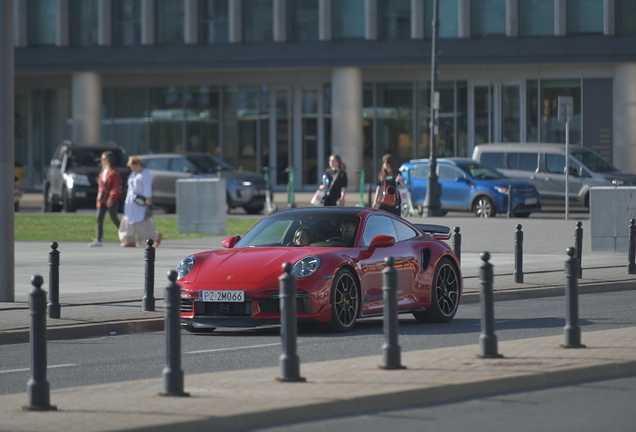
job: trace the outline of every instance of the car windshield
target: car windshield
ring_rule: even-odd
[[[357,211],[348,212],[334,211],[323,211],[317,212],[311,208],[307,210],[282,212],[271,215],[263,219],[258,223],[237,243],[235,247],[309,246],[342,247],[353,247],[360,222],[360,218],[356,215]]]
[[[491,167],[474,162],[468,163],[459,163],[458,166],[465,172],[473,178],[479,180],[490,180],[507,178],[503,174]]]
[[[219,169],[222,171],[235,170],[235,168],[218,158],[214,156],[210,155],[189,155],[188,158],[200,171],[209,174],[216,173]]]
[[[119,149],[114,148],[112,149],[101,149],[97,148],[93,149],[87,148],[75,148],[72,152],[68,160],[69,167],[101,167],[100,160],[101,162],[101,156],[104,151],[111,151],[115,157],[115,167],[125,167],[128,159],[126,155]]]
[[[571,152],[572,156],[575,158],[592,171],[597,173],[608,172],[615,172],[620,171],[612,165],[597,154],[592,152],[588,150],[576,150]]]

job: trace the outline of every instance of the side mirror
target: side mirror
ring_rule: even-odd
[[[377,236],[373,237],[369,245],[370,248],[384,248],[393,246],[395,243],[395,238],[391,236],[385,235],[375,235]]]
[[[223,248],[227,248],[230,249],[234,247],[238,242],[241,238],[241,236],[232,236],[226,238],[222,240],[221,244]]]

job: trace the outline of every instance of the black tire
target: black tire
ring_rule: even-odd
[[[216,327],[204,328],[199,328],[193,327],[191,323],[185,323],[187,324],[182,324],[182,328],[191,333],[212,333],[215,329],[216,331]]]
[[[330,321],[325,324],[327,330],[331,332],[338,333],[350,331],[354,326],[357,318],[360,312],[360,291],[358,281],[355,275],[349,269],[340,269],[336,275],[333,282],[331,291],[330,300],[332,316]]]
[[[431,304],[428,310],[412,313],[418,322],[444,323],[451,321],[456,314],[459,303],[459,288],[460,284],[458,271],[451,259],[446,257],[441,259],[435,271],[433,279],[433,284],[431,288]]]
[[[256,205],[254,206],[246,206],[244,207],[245,211],[249,214],[259,214],[263,211],[264,207],[263,205]]]
[[[488,218],[496,216],[496,208],[494,203],[492,199],[487,196],[484,195],[477,197],[473,203],[473,212],[477,217]]]

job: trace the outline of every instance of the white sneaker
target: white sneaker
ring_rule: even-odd
[[[98,240],[94,240],[93,242],[89,243],[88,247],[102,247],[103,245],[103,243],[102,242]]]

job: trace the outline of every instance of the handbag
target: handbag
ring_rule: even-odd
[[[101,203],[102,204],[106,204],[109,198],[109,191],[105,190],[106,189],[101,189],[98,193],[97,197],[97,201]]]
[[[146,206],[146,199],[148,199],[144,196],[134,193],[133,196],[133,202],[141,206]]]
[[[325,196],[326,195],[325,190],[318,189],[315,193],[310,201],[311,204],[316,206],[320,206]]]
[[[381,201],[381,203],[386,205],[392,207],[396,206],[397,202],[397,193],[396,186],[392,185],[387,185],[386,180],[384,180],[384,189]]]

